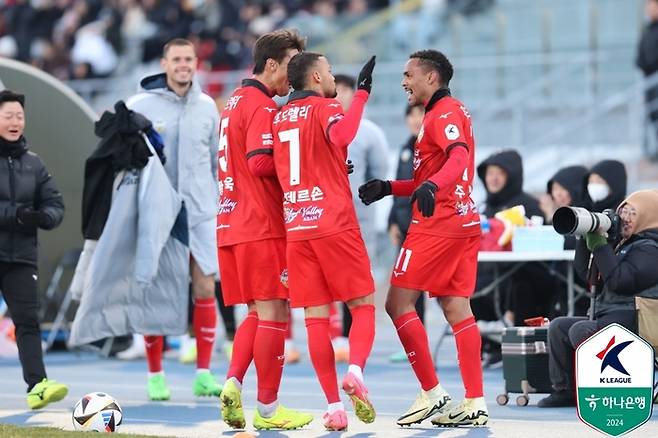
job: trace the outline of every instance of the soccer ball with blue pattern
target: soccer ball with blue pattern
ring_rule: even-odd
[[[86,395],[79,400],[75,406],[72,417],[75,430],[82,431],[111,432],[117,431],[118,427],[122,422],[123,417],[121,407],[113,397],[108,394],[100,392],[94,392]]]

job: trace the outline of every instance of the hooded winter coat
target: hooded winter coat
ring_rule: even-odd
[[[627,184],[627,176],[624,164],[615,160],[603,160],[594,165],[591,169],[589,173],[584,176],[583,181],[583,190],[585,207],[592,211],[601,212],[606,209],[616,209],[626,196]],[[589,177],[593,173],[598,175],[604,179],[610,188],[610,194],[604,199],[597,202],[593,202],[590,197],[587,189]]]
[[[586,175],[590,175],[587,168],[583,166],[569,166],[561,169],[547,182],[547,192],[550,196],[552,190],[553,184],[557,182],[569,192],[572,201],[570,206],[579,207],[585,207],[584,190],[582,182]]]
[[[485,203],[480,210],[487,218],[493,217],[498,212],[519,205],[523,205],[526,213],[526,217],[539,216],[544,217],[537,199],[523,191],[523,169],[521,156],[514,150],[506,150],[495,154],[486,159],[478,165],[477,170],[478,176],[484,184],[487,191],[487,195]],[[495,193],[491,193],[486,186],[485,176],[488,165],[496,165],[504,169],[507,174],[507,182],[501,191]]]
[[[199,84],[195,80],[185,96],[178,96],[167,85],[165,73],[145,77],[140,83],[141,92],[127,100],[126,104],[129,108],[146,116],[153,124],[154,129],[159,133],[163,140],[166,158],[165,170],[173,187],[183,199],[186,208],[189,228],[190,250],[204,273],[208,275],[218,272],[216,250],[216,219],[218,195],[217,172],[217,155],[219,144],[219,114],[215,103],[212,98],[201,91]]]
[[[617,322],[633,330],[635,326],[635,310],[634,295],[658,297],[658,271],[655,267],[658,263],[658,190],[642,190],[633,193],[619,205],[619,209],[628,203],[632,205],[638,213],[636,227],[633,235],[619,244],[615,250],[609,243],[593,251],[593,262],[599,270],[597,285],[597,294],[594,307],[594,318],[603,324]],[[589,260],[590,254],[583,239],[580,239],[576,251],[575,262],[581,276]]]

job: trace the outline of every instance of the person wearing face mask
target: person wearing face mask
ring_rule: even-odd
[[[62,222],[64,213],[63,199],[45,165],[35,153],[28,151],[26,139],[23,135],[25,124],[25,96],[5,89],[0,92],[0,180],[4,182],[0,186],[0,288],[16,329],[16,341],[25,382],[28,386],[27,402],[30,409],[39,409],[64,398],[68,392],[68,388],[62,384],[47,378],[42,354],[41,335],[38,317],[37,264],[38,252],[37,229],[52,230]]]
[[[619,204],[626,196],[627,182],[627,176],[625,167],[622,162],[614,160],[604,160],[597,163],[591,168],[590,172],[584,179],[585,207],[594,212],[601,212],[606,209],[616,209]]]
[[[605,236],[597,233],[588,233],[585,237],[580,239],[576,251],[575,259],[585,264],[589,262],[590,256],[599,273],[596,279],[597,294],[590,312],[591,318],[583,317],[558,317],[550,323],[548,331],[549,366],[550,378],[554,389],[553,393],[539,402],[538,407],[559,407],[576,406],[574,387],[574,365],[573,360],[575,348],[594,333],[611,323],[618,323],[631,330],[636,331],[635,295],[658,297],[658,272],[655,268],[658,261],[658,190],[641,190],[631,194],[616,210],[622,221],[621,242],[614,247],[607,240]]]

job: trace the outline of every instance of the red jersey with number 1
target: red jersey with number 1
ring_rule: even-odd
[[[439,171],[447,160],[449,151],[455,147],[465,147],[468,151],[468,162],[457,181],[445,187],[440,187],[436,194],[436,207],[433,217],[424,218],[414,202],[411,226],[408,233],[415,232],[447,237],[461,237],[481,235],[479,215],[471,197],[474,171],[475,146],[469,113],[462,103],[450,96],[446,89],[437,92],[429,102],[415,146],[413,163],[414,173],[414,180],[416,187]]]
[[[217,220],[217,240],[220,247],[271,238],[285,238],[281,205],[283,197],[281,189],[275,177],[257,177],[251,173],[247,161],[250,156],[263,153],[273,154],[272,121],[277,111],[277,107],[263,84],[253,79],[247,79],[229,98],[221,114],[220,123],[220,142],[218,156],[218,172],[219,200]]]
[[[334,145],[329,141],[328,132],[331,125],[343,117],[342,105],[335,99],[321,97],[315,93],[307,91],[297,91],[292,94],[288,103],[280,109],[273,122],[273,132],[275,141],[274,158],[277,176],[284,193],[283,208],[287,239],[291,241],[315,239],[350,229],[359,229],[346,170],[347,148]]]

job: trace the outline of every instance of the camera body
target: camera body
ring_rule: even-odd
[[[568,235],[583,236],[588,233],[599,233],[603,235],[607,235],[608,242],[617,242],[621,237],[621,219],[615,211],[610,209],[605,210],[601,213],[593,212],[581,207],[561,207],[553,214],[553,227],[560,235]]]

